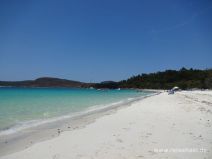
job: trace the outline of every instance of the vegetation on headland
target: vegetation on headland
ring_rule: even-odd
[[[182,89],[190,89],[194,88],[205,89],[212,89],[212,69],[202,70],[181,68],[183,69],[177,70],[168,70],[161,72],[147,74],[143,74],[131,77],[129,79],[118,82],[104,83],[96,84],[95,87],[98,88],[129,88],[150,89],[170,89],[176,86],[180,87]]]
[[[78,88],[89,87],[91,84],[75,81],[63,79],[57,78],[47,77],[44,77],[33,80],[19,81],[0,81],[0,86],[4,86],[21,87],[63,87]]]
[[[76,81],[69,80],[56,78],[47,77],[43,78],[39,78],[35,80],[21,81],[0,81],[0,86],[26,87],[53,87],[86,88],[92,87],[96,88],[107,89],[128,88],[149,89],[170,89],[176,86],[180,87],[182,89],[190,89],[194,88],[203,89],[212,89],[212,69],[201,70],[195,69],[189,69],[183,68],[179,70],[168,70],[161,72],[145,74],[134,76],[126,80],[120,81],[119,82],[107,81],[99,83],[84,83]]]

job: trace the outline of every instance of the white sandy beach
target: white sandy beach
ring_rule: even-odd
[[[116,112],[99,118],[94,122],[89,124],[83,128],[70,131],[62,132],[59,136],[52,139],[37,143],[26,149],[6,156],[2,156],[1,159],[116,159],[153,158],[157,159],[161,158],[178,159],[212,159],[212,91],[190,91],[186,92],[182,91],[172,95],[167,95],[167,93],[162,93],[158,95],[146,98],[140,101],[133,103],[131,106],[120,109]]]

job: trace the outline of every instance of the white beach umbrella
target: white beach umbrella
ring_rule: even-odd
[[[178,90],[180,88],[176,86],[171,89],[173,90]]]

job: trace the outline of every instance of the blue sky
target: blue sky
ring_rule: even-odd
[[[212,1],[208,0],[111,0],[33,0],[0,0],[0,80],[15,80],[34,79],[38,77],[45,76],[57,77],[90,82],[96,82],[106,80],[118,80],[125,79],[133,75],[169,69],[178,69],[182,67],[190,67],[202,69],[208,68],[212,68]]]

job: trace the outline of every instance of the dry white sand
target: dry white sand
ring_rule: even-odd
[[[98,118],[95,122],[90,124],[83,128],[71,131],[62,132],[58,137],[38,143],[22,151],[18,152],[2,157],[2,159],[85,159],[116,159],[153,158],[157,159],[161,158],[178,159],[212,159],[212,91],[190,91],[188,92],[179,92],[173,95],[168,95],[165,93],[144,99],[135,103],[128,107],[119,110],[115,113]]]

